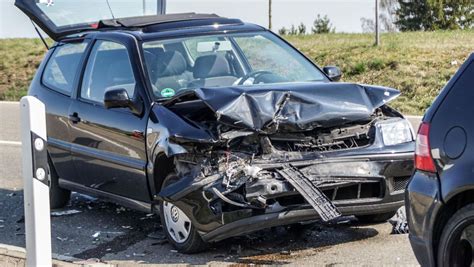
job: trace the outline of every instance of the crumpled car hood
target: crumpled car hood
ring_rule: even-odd
[[[340,126],[351,122],[369,120],[375,110],[400,95],[400,91],[390,88],[367,85],[361,85],[349,83],[313,83],[293,83],[234,87],[202,88],[185,91],[162,104],[166,106],[170,106],[183,100],[196,98],[202,100],[216,115],[217,121],[238,128],[248,129],[259,132],[272,132],[276,130],[289,132],[306,131],[321,127],[329,127]]]

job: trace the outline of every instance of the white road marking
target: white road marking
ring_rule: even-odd
[[[17,146],[21,146],[22,143],[18,141],[10,141],[0,140],[0,145],[10,145]]]
[[[1,104],[14,104],[19,105],[19,102],[13,101],[0,101]]]

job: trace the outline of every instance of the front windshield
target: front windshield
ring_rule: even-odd
[[[156,98],[168,98],[174,96],[177,92],[195,88],[210,87],[251,86],[249,85],[317,81],[327,81],[326,77],[309,61],[279,38],[268,32],[254,32],[193,37],[145,42],[143,47],[147,69]]]

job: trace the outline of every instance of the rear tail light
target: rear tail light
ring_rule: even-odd
[[[415,159],[415,167],[416,169],[428,172],[436,172],[436,168],[430,151],[431,151],[430,147],[429,138],[430,125],[427,123],[422,123],[419,129],[416,142]]]

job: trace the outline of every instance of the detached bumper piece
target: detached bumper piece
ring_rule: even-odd
[[[339,211],[336,207],[318,187],[315,183],[316,182],[311,180],[303,174],[297,169],[290,165],[286,165],[283,169],[276,171],[289,182],[305,199],[319,214],[322,220],[329,221],[339,217],[343,214]]]

